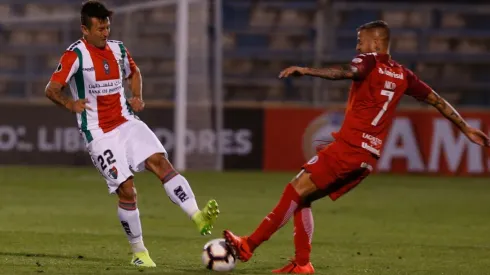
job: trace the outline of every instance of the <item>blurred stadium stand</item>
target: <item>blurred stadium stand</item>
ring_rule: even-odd
[[[354,1],[290,0],[223,0],[224,32],[224,65],[225,98],[227,102],[292,102],[306,104],[323,104],[344,102],[349,82],[330,82],[307,78],[279,81],[276,77],[281,68],[291,65],[317,66],[349,62],[355,53],[356,27],[368,21],[379,19],[387,20],[393,30],[392,53],[393,57],[415,71],[422,78],[455,104],[463,105],[490,106],[490,80],[485,69],[490,65],[490,5],[467,4],[463,1],[459,4],[417,4],[413,2],[388,1],[384,3]],[[0,25],[0,98],[41,98],[48,78],[56,66],[61,52],[80,36],[77,20],[64,23],[20,24],[5,26]],[[131,15],[130,23],[115,15],[112,38],[124,40],[144,74],[146,98],[171,100],[173,95],[173,80],[174,68],[173,57],[175,17],[175,7],[167,7]],[[79,1],[43,0],[32,1],[20,0],[7,0],[0,3],[0,18],[13,15],[20,16],[34,16],[77,12]],[[109,5],[142,2],[135,0],[106,1]],[[406,100],[403,104],[414,104],[413,100]],[[213,26],[209,25],[210,35],[213,35]]]

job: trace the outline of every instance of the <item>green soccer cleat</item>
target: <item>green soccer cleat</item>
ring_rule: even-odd
[[[131,261],[131,265],[134,265],[140,267],[156,267],[156,265],[150,257],[148,251],[146,251],[142,252],[134,253]]]
[[[193,215],[192,219],[196,225],[201,235],[209,235],[211,234],[211,230],[219,214],[218,203],[214,199],[209,201],[208,202],[204,208]]]

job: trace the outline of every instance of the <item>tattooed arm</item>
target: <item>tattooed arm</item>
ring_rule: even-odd
[[[433,91],[425,98],[425,102],[435,107],[440,113],[454,124],[473,142],[480,145],[485,146],[490,146],[490,139],[483,132],[478,129],[471,127],[453,107],[444,99],[435,92]]]
[[[61,83],[50,81],[46,87],[45,92],[46,96],[53,102],[58,105],[64,107],[72,112],[80,113],[85,109],[91,110],[86,104],[88,101],[85,99],[75,101],[63,94],[63,86]]]
[[[284,70],[279,74],[279,78],[285,78],[291,76],[299,76],[306,75],[316,77],[320,77],[326,79],[332,80],[355,79],[359,77],[357,68],[347,64],[345,65],[335,66],[324,68],[317,68],[299,67],[295,66],[289,67]]]
[[[466,122],[456,110],[444,99],[435,92],[429,94],[425,100],[425,102],[435,107],[440,113],[457,126],[460,130],[464,132],[469,126]]]
[[[360,81],[366,78],[375,67],[377,62],[374,55],[368,55],[362,54],[357,56],[348,64],[339,65],[335,66],[331,66],[324,68],[316,68],[298,67],[296,66],[290,67],[284,70],[279,74],[279,78],[283,78],[291,76],[298,76],[307,75],[315,77],[319,77],[330,80],[341,80],[350,79],[356,81]]]
[[[50,81],[46,87],[45,92],[46,96],[53,102],[58,105],[66,108],[70,110],[68,106],[73,100],[69,98],[65,95],[63,93],[63,88],[62,84],[56,82]]]

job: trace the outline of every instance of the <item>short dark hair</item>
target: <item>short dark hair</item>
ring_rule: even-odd
[[[375,21],[369,22],[362,25],[357,29],[357,31],[366,30],[378,29],[382,29],[384,30],[386,34],[386,37],[389,41],[391,34],[390,29],[387,22],[386,22],[382,20],[377,20]]]
[[[89,28],[91,27],[91,18],[96,18],[100,20],[104,20],[111,17],[113,13],[112,11],[107,9],[104,4],[98,1],[94,0],[91,0],[84,3],[83,4],[81,10],[81,24]]]

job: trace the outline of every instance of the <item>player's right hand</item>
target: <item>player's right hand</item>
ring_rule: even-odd
[[[84,111],[85,109],[89,110],[93,110],[86,104],[88,103],[88,99],[79,99],[79,100],[67,102],[66,108],[75,113],[80,113]]]
[[[292,66],[290,67],[289,67],[280,72],[280,73],[278,77],[281,78],[286,78],[290,76],[302,76],[306,74],[307,68],[304,67]]]

